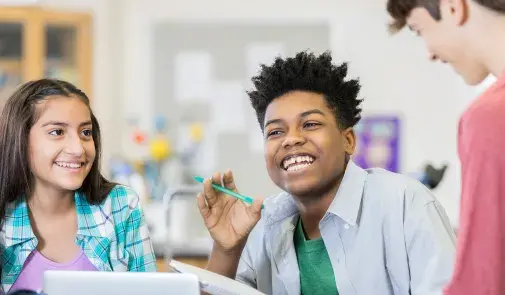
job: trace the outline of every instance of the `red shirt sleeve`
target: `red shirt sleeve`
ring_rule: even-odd
[[[459,149],[462,173],[462,189],[460,215],[460,222],[458,231],[456,261],[452,280],[445,290],[445,295],[473,295],[477,294],[490,295],[505,295],[505,141],[505,94],[501,100],[485,99],[477,104],[464,115],[460,123],[459,142]]]

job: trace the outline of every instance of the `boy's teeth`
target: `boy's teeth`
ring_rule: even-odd
[[[287,168],[287,171],[293,172],[291,171],[297,171],[307,167],[311,165],[311,164],[306,163],[302,163],[300,164],[292,165]]]
[[[298,170],[307,166],[308,166],[313,163],[314,159],[313,157],[307,156],[295,156],[297,157],[292,157],[284,161],[283,165],[284,169],[286,169],[290,171],[292,171],[292,166],[299,166],[302,168],[298,168],[295,170]]]

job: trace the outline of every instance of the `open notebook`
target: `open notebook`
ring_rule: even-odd
[[[200,283],[200,287],[202,291],[215,295],[266,295],[240,282],[197,267],[186,264],[173,260],[169,264],[175,272],[184,273],[188,273],[196,275],[198,278]]]

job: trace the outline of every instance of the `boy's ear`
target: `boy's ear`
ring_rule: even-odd
[[[440,0],[440,7],[442,19],[449,20],[455,24],[459,26],[463,25],[467,21],[468,17],[468,0]]]
[[[344,149],[346,153],[346,154],[350,155],[354,154],[356,146],[356,136],[354,131],[353,128],[347,128],[342,132],[344,137],[345,142],[344,143]]]

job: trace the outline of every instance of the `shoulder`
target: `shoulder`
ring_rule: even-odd
[[[281,193],[267,197],[264,201],[264,207],[261,220],[264,226],[269,226],[283,221],[298,213],[295,202],[290,194],[286,192],[281,192]]]
[[[292,197],[286,192],[281,193],[268,197],[263,201],[264,208],[262,211],[260,219],[251,232],[248,240],[248,244],[252,244],[257,245],[263,243],[265,235],[268,230],[272,225],[283,221],[287,219],[298,212],[294,204]],[[260,249],[254,246],[252,249]]]
[[[139,203],[140,199],[137,193],[132,189],[126,186],[117,184],[109,193],[106,202],[111,202],[113,207],[117,209],[127,206],[132,207],[137,207]]]
[[[479,139],[480,143],[484,140],[494,142],[498,140],[505,141],[505,136],[503,136],[505,127],[505,87],[497,88],[495,87],[484,94],[469,106],[462,116],[460,122],[460,136],[470,141]],[[489,143],[485,143],[484,146],[489,147]]]
[[[104,211],[113,215],[115,220],[119,219],[123,220],[129,217],[132,213],[140,211],[141,209],[140,199],[137,193],[132,189],[126,186],[118,184],[110,191],[105,201],[101,206]]]
[[[3,245],[15,243],[15,241],[21,238],[25,238],[30,236],[31,231],[31,227],[30,223],[28,206],[23,195],[16,200],[7,204],[5,210],[5,215],[2,221],[2,227],[0,231],[0,244]]]
[[[418,181],[406,176],[381,170],[374,170],[369,175],[366,186],[363,201],[363,215],[375,216],[381,219],[381,223],[383,227],[383,231],[387,231],[391,237],[400,231],[410,235],[423,232],[422,233],[426,235],[435,235],[452,237],[453,233],[449,219],[443,207],[436,198],[432,191]]]
[[[364,197],[364,202],[380,202],[380,205],[387,210],[394,210],[403,209],[400,211],[415,207],[422,207],[428,204],[436,201],[436,199],[432,192],[425,186],[418,181],[410,177],[400,174],[387,171],[383,169],[374,168],[366,170],[368,174],[366,179]]]
[[[283,224],[291,224],[291,221],[294,215],[298,213],[293,199],[290,194],[283,192],[276,195],[268,197],[264,200],[264,208],[260,219],[251,232],[248,239],[246,247],[247,253],[253,257],[263,256],[266,251],[265,239],[271,235],[271,231],[276,230],[284,231]]]

